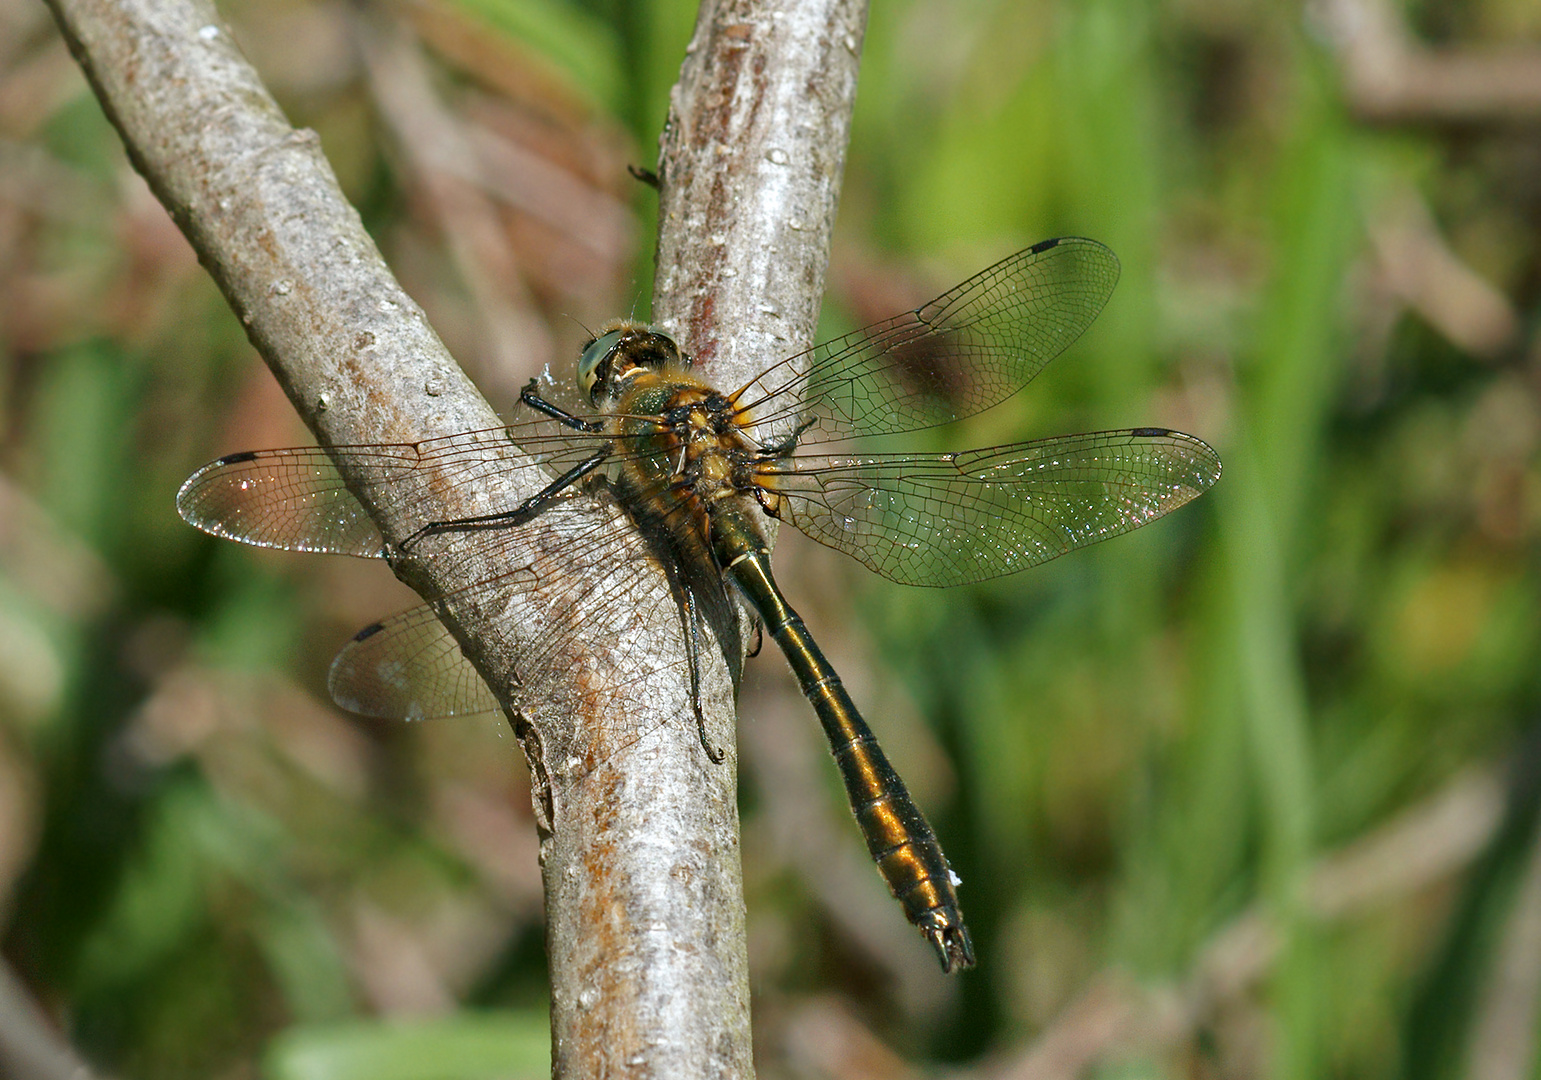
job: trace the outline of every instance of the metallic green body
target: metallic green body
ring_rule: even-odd
[[[682,366],[601,367],[596,396],[606,401],[614,436],[632,448],[612,486],[637,526],[668,548],[664,565],[678,568],[691,596],[681,606],[688,613],[692,598],[710,612],[712,594],[722,595],[722,575],[730,576],[768,634],[780,647],[820,721],[872,859],[907,916],[931,942],[946,972],[975,964],[972,945],[958,905],[954,875],[933,832],[830,665],[776,583],[770,567],[770,548],[760,521],[775,508],[775,495],[758,486],[756,467],[767,460],[767,452],[753,442],[744,425],[745,417],[725,396],[693,378]],[[726,652],[739,648],[737,639],[721,642]],[[686,615],[687,638],[695,633]]]

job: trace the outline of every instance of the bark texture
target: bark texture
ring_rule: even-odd
[[[709,380],[726,389],[747,382],[768,365],[810,346],[816,326],[848,136],[866,14],[865,3],[836,0],[792,5],[710,0],[702,5],[660,143],[660,228],[653,308],[655,322],[675,336]],[[751,1076],[747,962],[742,951],[719,957],[717,996],[700,1022],[697,1047],[707,1057],[682,1056],[679,1071],[657,1075]],[[649,1075],[615,1052],[608,1023],[584,1022],[582,997],[553,999],[559,1075]],[[553,936],[573,934],[572,950],[596,970],[605,969],[604,945],[582,921],[558,924],[564,911],[581,916],[588,905],[559,903],[552,905]],[[736,749],[725,765],[702,775],[705,805],[726,807],[722,820],[736,837]],[[666,981],[655,981],[646,990],[660,1010],[695,1009],[702,998],[680,999]],[[737,852],[717,845],[727,833],[703,832],[714,857],[739,865]],[[717,666],[710,702],[732,702],[725,668]],[[689,767],[706,763],[698,745],[677,746]],[[713,725],[713,735],[731,739],[730,723]],[[559,861],[582,863],[581,848]],[[635,842],[645,843],[649,827],[645,819]],[[585,872],[574,876],[574,889],[592,878]],[[680,713],[679,730],[687,730],[687,713]]]

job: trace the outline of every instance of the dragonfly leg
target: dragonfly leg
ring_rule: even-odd
[[[774,460],[787,457],[796,449],[803,435],[814,423],[814,419],[809,419],[800,424],[797,428],[784,439],[778,442],[762,446],[760,450],[760,456],[762,460]]]
[[[531,520],[550,505],[566,489],[593,472],[606,462],[613,450],[608,442],[587,459],[572,467],[514,509],[493,514],[452,520],[432,521],[421,527],[403,541],[400,546],[403,552],[408,551],[424,537],[442,532],[465,531],[488,528],[505,528],[521,525]]]
[[[521,391],[520,400],[526,406],[573,429],[588,433],[600,432],[603,428],[601,421],[577,417],[540,397],[537,391],[538,381],[532,378]]]
[[[660,161],[658,172],[644,167],[628,164],[627,171],[633,178],[657,190],[661,190],[663,181],[662,177],[663,165]]]

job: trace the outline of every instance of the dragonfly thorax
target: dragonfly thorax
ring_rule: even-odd
[[[744,415],[728,397],[681,369],[656,370],[638,367],[629,371],[612,403],[612,432],[637,450],[623,468],[645,487],[668,487],[675,498],[696,503],[704,511],[734,496],[749,495],[757,480],[757,468],[765,456],[744,425]]]

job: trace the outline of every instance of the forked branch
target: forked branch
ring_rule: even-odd
[[[678,627],[631,627],[631,641],[594,640],[586,687],[519,664],[520,649],[559,620],[585,620],[598,612],[558,610],[525,592],[494,596],[484,589],[471,601],[445,603],[445,619],[502,701],[527,703],[515,721],[535,775],[548,908],[555,1074],[749,1076],[752,1072],[734,769],[705,761],[681,689]],[[290,127],[207,0],[50,0],[56,19],[138,169],[184,231],[303,418],[324,445],[416,441],[499,424],[394,278],[339,188],[313,133]],[[729,2],[703,7],[663,141],[657,317],[726,385],[809,343],[818,307],[864,28],[864,4],[828,1],[788,7]],[[515,503],[542,486],[544,475],[508,446],[509,468],[487,486],[435,484],[415,494],[414,510],[380,501],[367,506],[388,539],[399,540],[431,517],[451,521]],[[452,561],[402,561],[397,572],[422,593],[452,596],[500,569],[475,555]],[[553,573],[603,575],[603,565],[562,566],[568,533],[582,513],[553,515],[539,546]],[[731,690],[719,670],[702,695],[722,741],[731,730]],[[592,710],[594,681],[607,683],[606,710]],[[636,748],[595,761],[594,747],[625,744]],[[369,490],[368,476],[348,477],[357,492]]]

